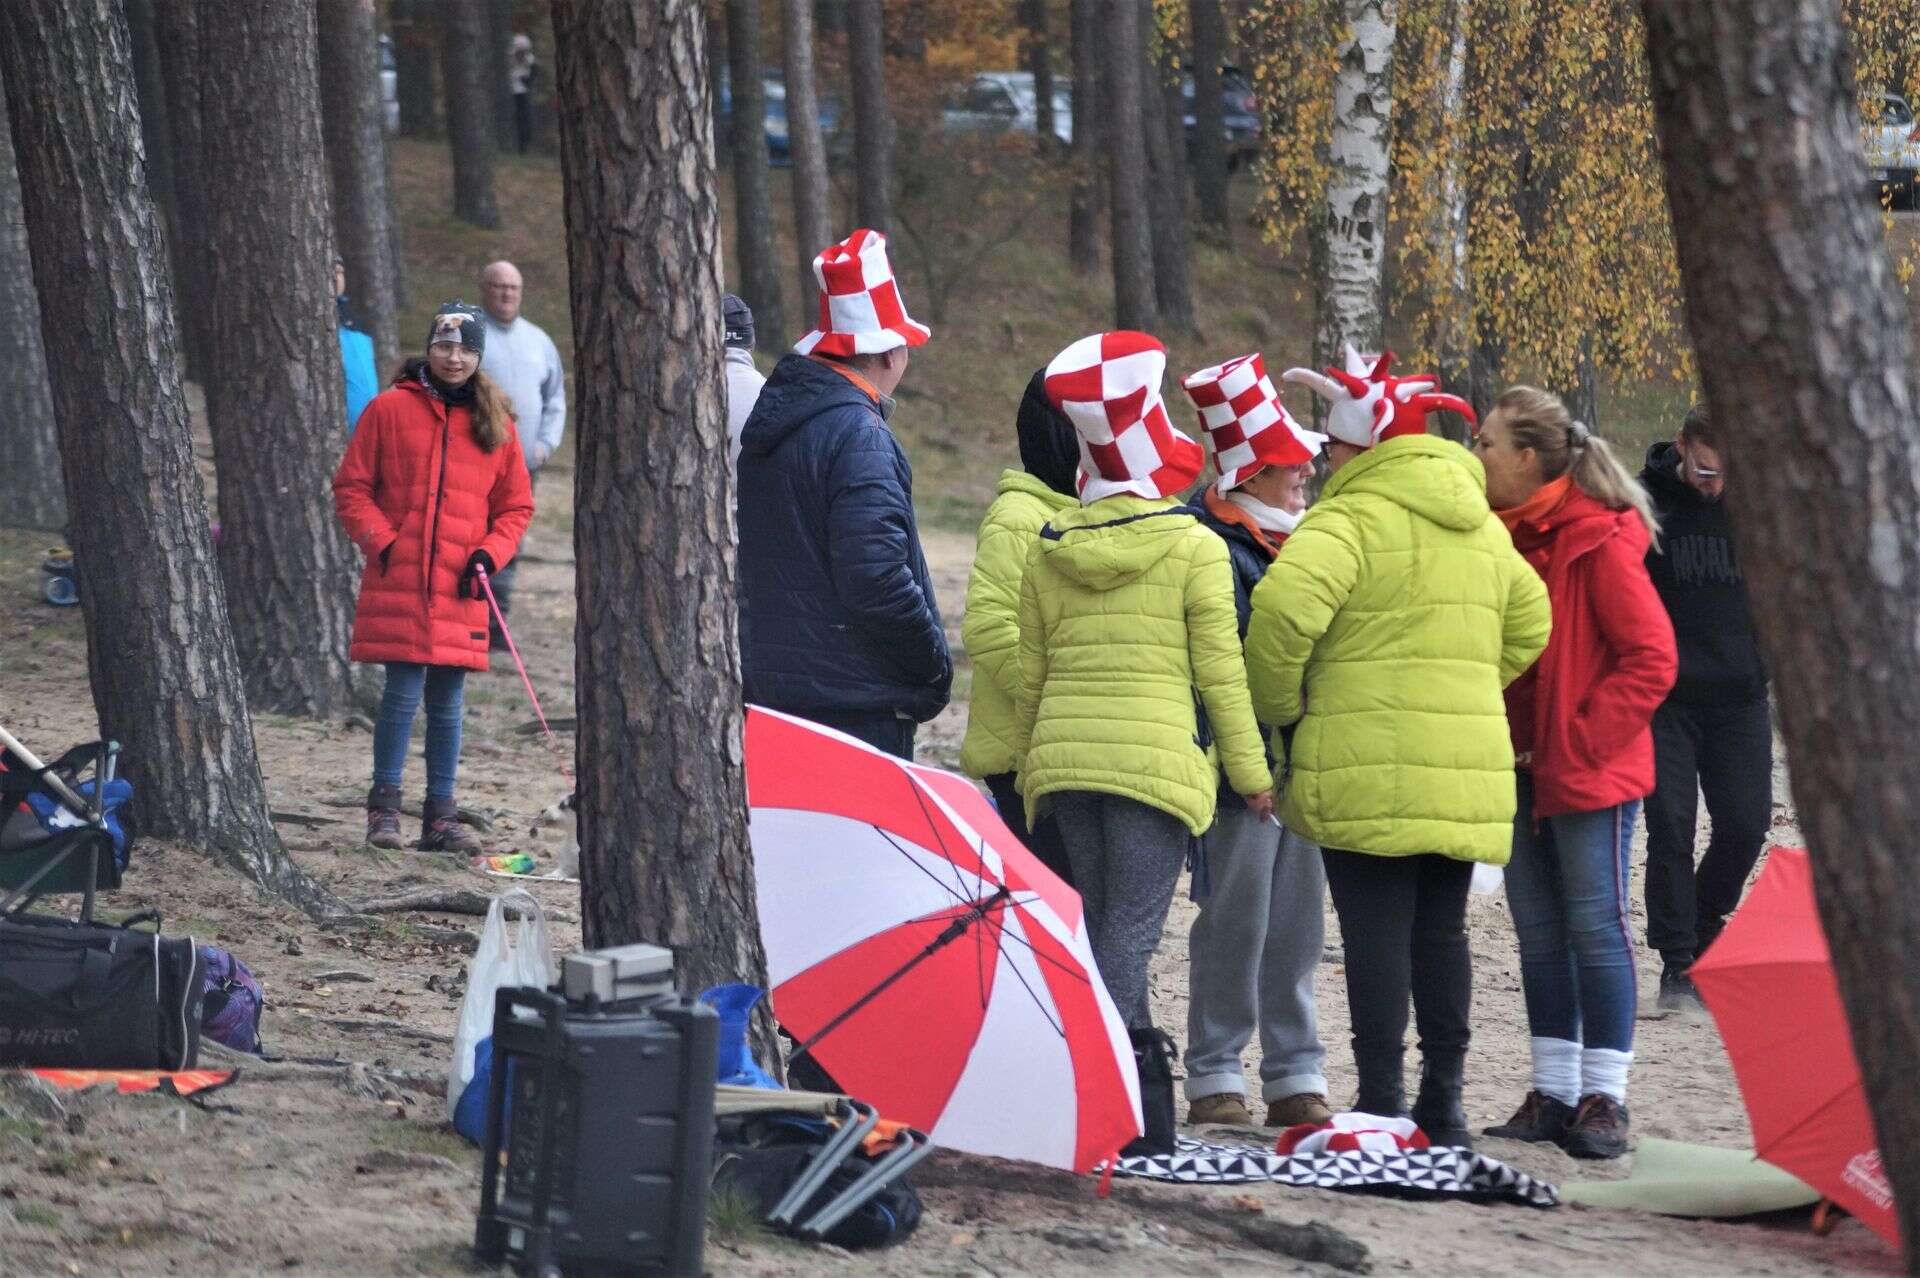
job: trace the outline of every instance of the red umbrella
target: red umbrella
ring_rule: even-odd
[[[1137,1076],[1127,1033],[1094,966],[1079,898],[1013,837],[977,788],[963,777],[896,759],[841,733],[780,713],[749,706],[746,734],[747,778],[759,913],[776,1017],[846,1091],[952,1148],[1086,1171],[1141,1131]]]
[[[1757,1156],[1804,1180],[1899,1248],[1900,1238],[1892,1191],[1884,1170],[1826,940],[1816,912],[1807,851],[1796,848],[1774,848],[1756,885],[1721,936],[1690,970],[1715,1019],[1734,1068],[1748,1110]]]

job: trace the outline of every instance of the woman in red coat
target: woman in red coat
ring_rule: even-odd
[[[1636,985],[1627,896],[1630,841],[1640,802],[1654,787],[1651,718],[1675,680],[1677,661],[1671,624],[1643,564],[1657,525],[1647,494],[1606,445],[1545,391],[1516,386],[1499,397],[1475,444],[1487,476],[1487,496],[1512,533],[1515,546],[1545,580],[1554,617],[1550,641],[1536,666],[1507,690],[1508,715],[1518,766],[1518,812],[1506,889],[1518,939],[1532,1050],[1533,1086],[1515,1117],[1487,1134],[1560,1144],[1576,1157],[1613,1158],[1627,1149],[1626,1083],[1632,1057]]]
[[[409,362],[390,388],[372,400],[361,417],[333,483],[337,515],[366,557],[351,650],[353,661],[384,663],[386,682],[374,737],[373,784],[368,797],[367,842],[375,848],[400,848],[400,783],[414,718],[423,695],[427,703],[426,788],[420,849],[472,856],[481,846],[457,821],[454,791],[459,755],[465,673],[488,668],[488,606],[478,581],[509,562],[534,512],[528,476],[506,396],[478,368],[486,332],[480,310],[459,301],[442,304],[433,321],[426,358]]]

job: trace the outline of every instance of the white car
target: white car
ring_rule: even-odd
[[[1031,72],[989,72],[976,75],[949,103],[943,113],[944,126],[952,132],[1016,132],[1032,135],[1038,132],[1037,94]],[[1072,143],[1071,94],[1069,85],[1056,78],[1053,94],[1053,134],[1061,143]]]
[[[1879,118],[1865,120],[1865,149],[1870,179],[1876,191],[1884,190],[1895,200],[1913,205],[1916,189],[1916,173],[1920,171],[1920,132],[1909,104],[1897,95],[1881,94]]]

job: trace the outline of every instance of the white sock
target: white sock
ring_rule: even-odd
[[[1582,1048],[1578,1042],[1548,1037],[1532,1037],[1530,1041],[1533,1075],[1533,1089],[1568,1106],[1577,1104],[1580,1092],[1582,1073]]]
[[[1580,1064],[1581,1074],[1581,1095],[1605,1094],[1623,1106],[1626,1101],[1628,1077],[1633,1058],[1633,1052],[1596,1048],[1587,1048],[1582,1051]]]

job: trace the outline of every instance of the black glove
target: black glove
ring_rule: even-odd
[[[475,551],[467,563],[460,582],[459,595],[463,598],[480,599],[486,596],[480,585],[479,578],[482,571],[490,578],[495,574],[496,570],[493,560],[485,551]]]

